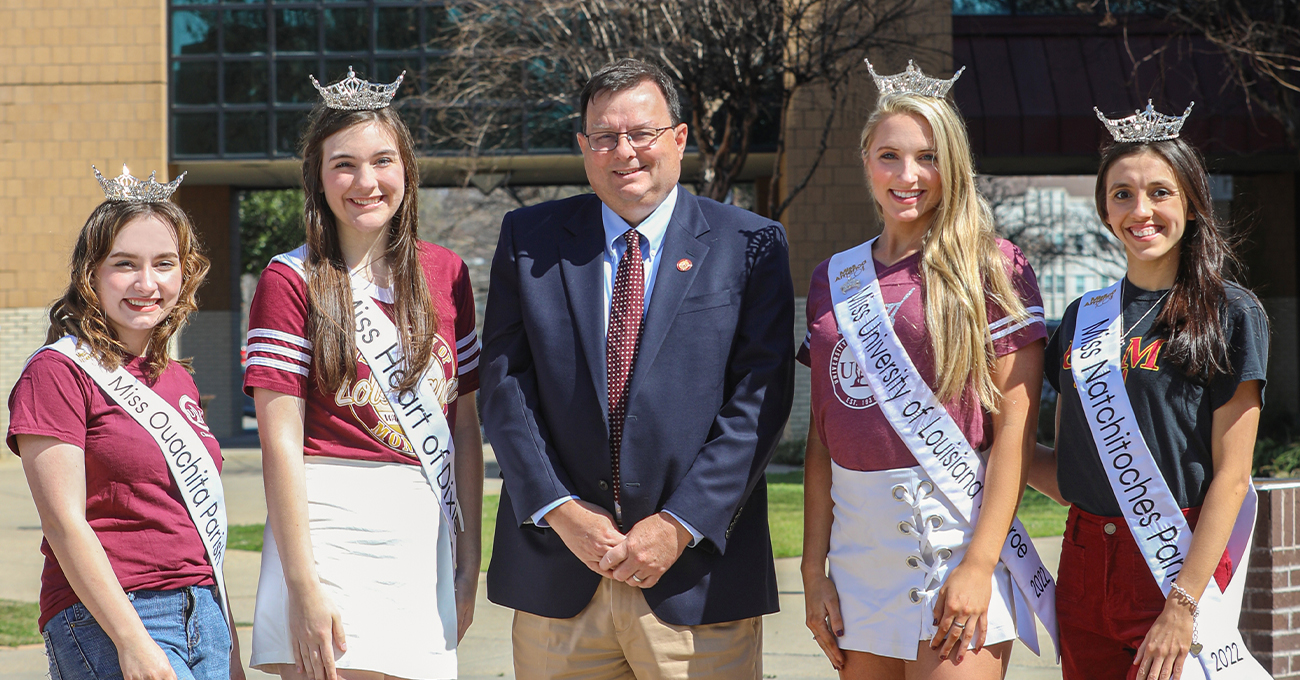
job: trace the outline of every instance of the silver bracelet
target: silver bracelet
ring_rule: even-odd
[[[1182,587],[1176,582],[1171,583],[1171,588],[1187,601],[1191,604],[1194,619],[1199,612],[1199,604],[1197,600],[1191,596],[1189,592]]]
[[[1198,638],[1197,616],[1199,612],[1199,604],[1197,600],[1191,596],[1188,591],[1175,582],[1171,582],[1171,589],[1184,599],[1191,604],[1193,620],[1193,632],[1191,644],[1189,650],[1193,656],[1198,656],[1203,647],[1197,640]]]

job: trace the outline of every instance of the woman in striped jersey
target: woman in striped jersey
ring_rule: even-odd
[[[268,518],[254,627],[252,665],[288,678],[456,678],[455,646],[472,619],[480,562],[480,527],[483,460],[475,399],[479,348],[470,282],[465,264],[450,250],[417,239],[418,171],[409,130],[387,103],[365,110],[337,108],[324,88],[326,101],[314,110],[302,143],[306,245],[274,259],[262,274],[250,310],[245,391],[254,397],[263,449]]]

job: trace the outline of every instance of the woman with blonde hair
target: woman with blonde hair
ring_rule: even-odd
[[[478,344],[468,268],[453,252],[417,238],[419,173],[410,132],[390,103],[402,78],[388,85],[368,83],[351,73],[340,82],[323,88],[300,145],[305,204],[306,245],[276,257],[261,275],[250,311],[245,389],[255,400],[262,447],[268,514],[253,631],[252,665],[289,679],[456,678],[456,647],[472,619],[479,573],[483,460],[476,404]]]
[[[236,639],[231,634],[221,568],[225,548],[226,516],[219,472],[222,460],[218,444],[206,425],[188,362],[170,359],[168,344],[196,307],[195,295],[209,268],[186,213],[167,199],[181,181],[164,184],[132,178],[125,168],[118,179],[99,178],[108,198],[91,213],[77,238],[71,261],[71,280],[64,295],[51,306],[47,344],[28,361],[9,398],[10,419],[7,443],[21,458],[45,536],[39,621],[53,678],[150,680],[243,678]]]
[[[1035,641],[1032,609],[1053,629],[1048,576],[1014,517],[1033,450],[1045,331],[1034,273],[1016,247],[995,237],[989,208],[976,191],[965,125],[944,95],[955,80],[928,79],[911,63],[902,75],[875,78],[881,96],[861,135],[861,149],[867,182],[884,229],[879,237],[824,261],[813,274],[807,305],[808,335],[799,356],[813,369],[812,416],[806,451],[803,573],[808,625],[826,655],[845,678],[961,677],[994,679],[1004,675],[1014,637]]]

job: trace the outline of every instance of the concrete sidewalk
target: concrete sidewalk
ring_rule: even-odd
[[[0,454],[0,575],[0,598],[37,602],[43,559],[39,551],[41,539],[40,523],[18,460],[6,452]],[[804,625],[803,596],[798,557],[776,560],[781,611],[764,619],[764,677],[795,680],[837,677]],[[488,680],[513,677],[510,638],[511,611],[487,602],[485,581],[481,576],[475,620],[459,649],[460,677],[465,680]],[[261,523],[266,519],[259,449],[224,449],[226,460],[222,474],[231,524]],[[260,560],[258,553],[231,550],[225,562],[228,587],[246,664]],[[0,649],[0,680],[37,680],[47,677],[48,669],[42,645]],[[1061,671],[1050,659],[1040,659],[1017,641],[1008,678],[1015,680],[1059,680]],[[1049,569],[1055,572],[1060,550],[1059,539],[1039,539],[1034,541]],[[488,459],[487,493],[499,493],[500,484],[494,459]],[[249,680],[276,677],[249,670]],[[1050,649],[1050,642],[1040,625],[1040,640]]]

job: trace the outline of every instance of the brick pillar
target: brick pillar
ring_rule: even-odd
[[[1239,627],[1247,647],[1276,680],[1300,677],[1300,609],[1300,530],[1297,526],[1297,516],[1300,509],[1300,481],[1284,480],[1256,480],[1259,496],[1259,507]]]

